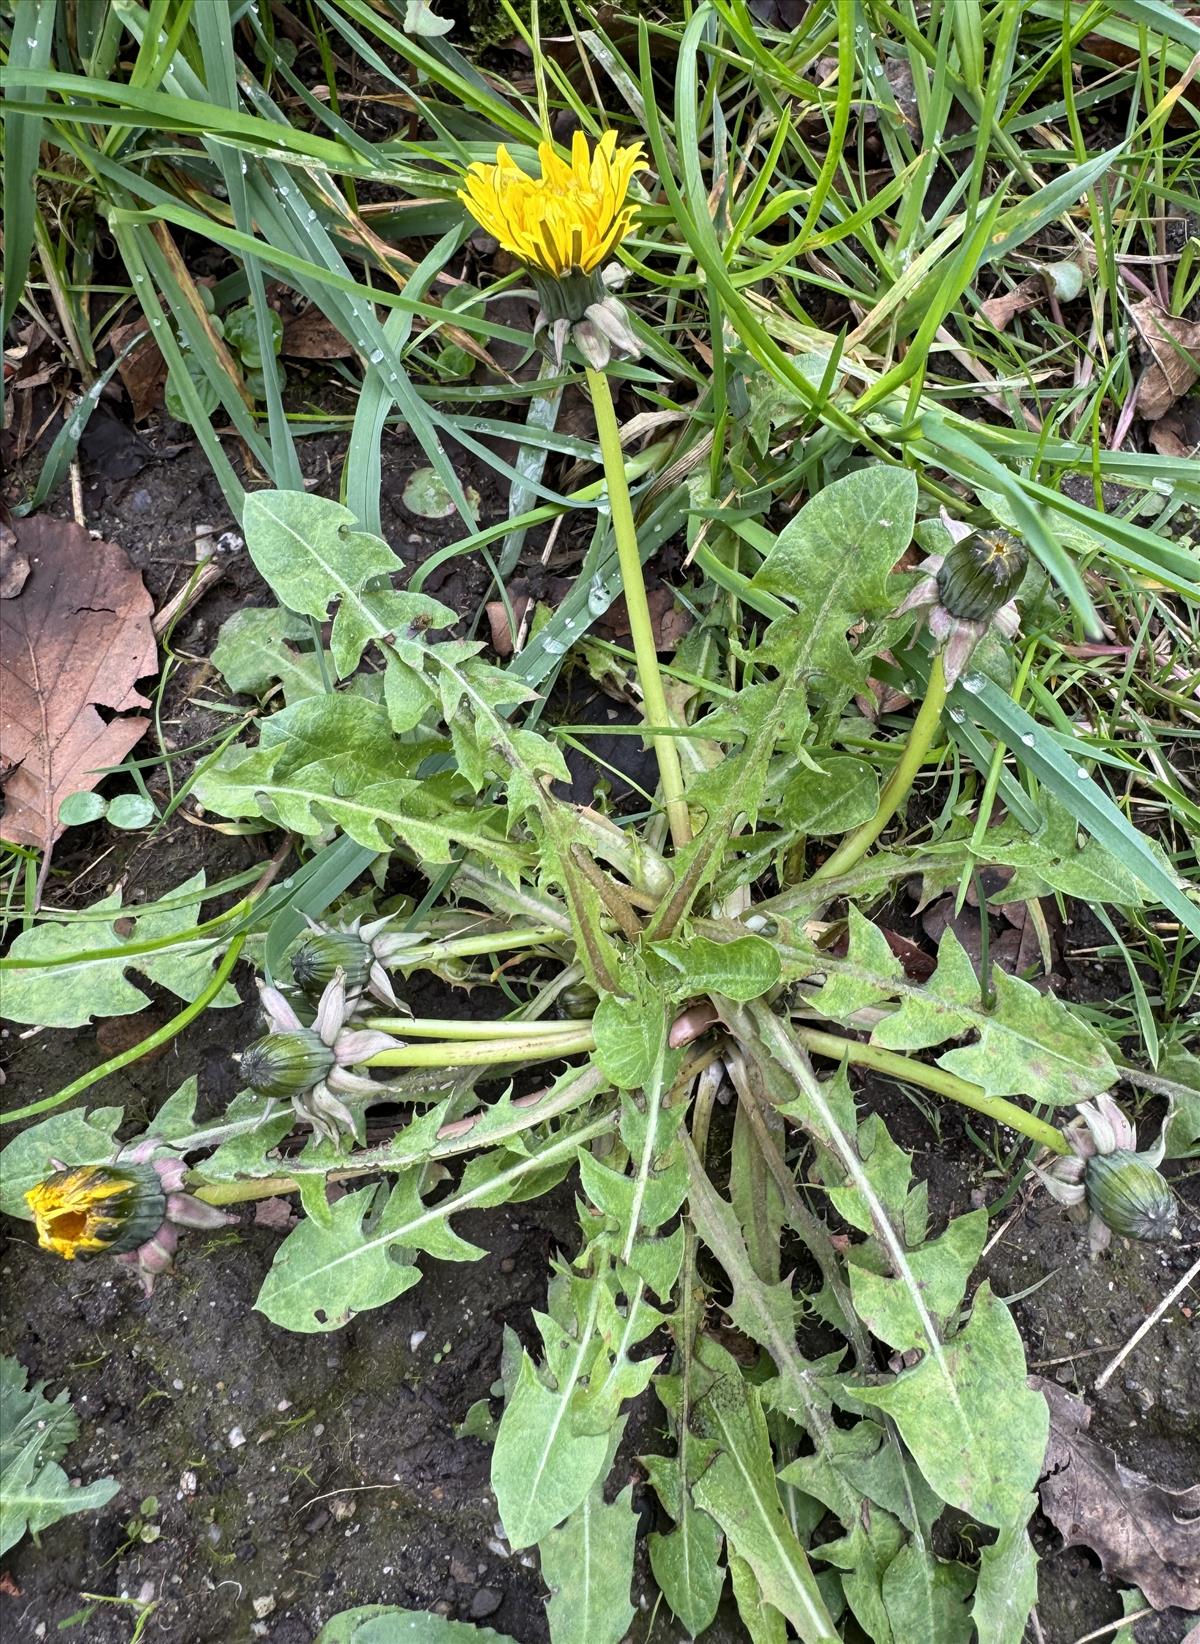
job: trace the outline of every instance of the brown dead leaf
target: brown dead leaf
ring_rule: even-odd
[[[692,626],[692,619],[689,613],[675,606],[673,589],[663,584],[658,584],[646,590],[655,647],[659,652],[674,652]],[[608,610],[595,624],[596,632],[604,637],[621,641],[630,638],[631,632],[625,599],[622,594],[613,603]]]
[[[1142,419],[1153,422],[1166,414],[1200,377],[1200,322],[1172,315],[1155,299],[1147,298],[1129,306],[1147,363],[1139,380],[1137,410]]]
[[[150,721],[132,710],[150,706],[134,683],[157,672],[157,647],[151,626],[152,600],[121,547],[91,538],[85,530],[68,521],[41,515],[17,522],[16,546],[32,569],[18,597],[0,601],[0,676],[5,707],[0,725],[0,756],[17,766],[7,781],[0,837],[48,851],[62,830],[57,822],[58,806],[68,793],[92,790],[100,780],[99,767],[118,765],[139,739]],[[97,708],[113,711],[107,723]]]
[[[515,638],[509,623],[508,611],[503,601],[491,601],[485,607],[490,629],[492,645],[497,655],[503,658],[512,657],[514,650]],[[510,594],[510,603],[513,617],[519,628],[531,601],[528,594]]]
[[[21,592],[30,570],[28,559],[18,551],[15,535],[9,527],[0,525],[0,599],[13,599]]]
[[[910,939],[887,927],[879,927],[893,955],[901,961],[907,979],[917,981],[927,980],[936,968],[936,962],[932,956]]]
[[[1023,281],[1012,290],[1000,292],[980,303],[980,312],[998,330],[1003,331],[1017,314],[1035,306],[1045,298],[1046,290],[1044,281],[1035,275]]]
[[[1050,1411],[1050,1434],[1039,1491],[1044,1512],[1062,1535],[1066,1546],[1085,1545],[1097,1554],[1108,1578],[1138,1587],[1153,1609],[1200,1608],[1200,1484],[1181,1491],[1166,1490],[1119,1462],[1111,1450],[1086,1433],[1092,1412],[1085,1401],[1068,1394],[1056,1384],[1034,1376],[1030,1383],[1045,1395]]]
[[[264,1226],[282,1232],[288,1231],[299,1221],[294,1208],[288,1200],[280,1197],[269,1197],[256,1203],[254,1217],[255,1225]]]
[[[353,357],[355,348],[316,306],[309,306],[293,316],[284,314],[284,326],[281,351],[284,356],[314,360],[324,360]]]
[[[1089,33],[1082,39],[1080,51],[1122,67],[1136,63],[1141,59],[1138,45],[1130,45],[1101,33]],[[1171,127],[1193,128],[1195,123],[1193,113],[1185,106],[1180,106],[1176,100],[1192,79],[1195,67],[1194,63],[1183,71],[1167,66],[1165,74],[1167,97],[1163,100],[1171,107],[1166,122]],[[1179,14],[1182,25],[1200,23],[1200,8],[1182,6],[1175,0],[1172,9]]]
[[[162,354],[148,332],[148,322],[140,316],[132,322],[115,328],[109,333],[108,340],[115,355],[119,355],[139,332],[147,332],[145,336],[118,365],[118,373],[130,399],[133,421],[138,423],[162,405],[167,376],[167,366]]]
[[[974,969],[978,975],[982,961],[982,945],[979,909],[966,904],[955,914],[955,896],[949,894],[926,908],[921,917],[922,926],[929,939],[937,945],[947,928],[951,929],[970,959]]]
[[[18,1585],[9,1571],[5,1570],[0,1575],[0,1593],[10,1597],[19,1598],[23,1595],[23,1591]]]
[[[1157,453],[1169,458],[1183,458],[1200,456],[1200,402],[1190,399],[1175,406],[1164,416],[1153,423],[1149,431],[1150,442]]]
[[[152,1009],[129,1016],[116,1017],[104,1020],[98,1025],[95,1038],[98,1051],[105,1060],[128,1052],[163,1026],[165,1019],[160,1013]],[[154,1062],[166,1055],[171,1046],[166,1042],[146,1052],[131,1065]],[[136,922],[130,920],[131,934]]]

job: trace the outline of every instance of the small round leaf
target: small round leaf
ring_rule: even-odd
[[[115,827],[128,830],[134,830],[148,826],[155,818],[157,813],[152,802],[138,792],[116,795],[109,803],[107,811],[108,821]]]
[[[105,815],[107,808],[107,801],[95,792],[81,792],[71,793],[65,797],[59,807],[58,818],[60,824],[67,827],[85,824],[97,820]]]
[[[404,488],[403,501],[408,510],[422,518],[433,520],[450,517],[455,511],[455,506],[443,481],[431,467],[422,467],[414,471]],[[472,487],[465,487],[466,500],[477,513],[480,505],[479,493]]]

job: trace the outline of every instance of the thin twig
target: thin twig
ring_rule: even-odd
[[[347,1486],[320,1494],[311,1498],[295,1510],[298,1514],[316,1503],[339,1496],[375,1490],[396,1490],[404,1487],[398,1482],[368,1484],[360,1486]]]
[[[77,525],[86,530],[87,524],[83,496],[82,476],[77,458],[72,460],[69,470],[69,475],[73,517]]]
[[[1188,1286],[1200,1275],[1200,1260],[1197,1260],[1179,1282],[1146,1319],[1116,1356],[1102,1372],[1094,1384],[1095,1391],[1100,1391],[1115,1371]]]
[[[1112,1345],[1108,1344],[1079,1350],[1075,1352],[1046,1360],[1030,1362],[1027,1368],[1032,1371],[1039,1371],[1066,1363],[1070,1363],[1084,1357],[1094,1356],[1112,1351]]]
[[[224,574],[224,566],[215,556],[202,563],[181,588],[152,618],[152,628],[156,638],[161,638],[191,607],[197,603],[210,586]]]
[[[1123,1628],[1154,1614],[1153,1608],[1146,1607],[1102,1626],[1077,1639],[1074,1644],[1093,1644],[1093,1641],[1107,1637]]]

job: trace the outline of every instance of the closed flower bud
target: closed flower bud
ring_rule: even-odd
[[[117,1255],[137,1249],[160,1229],[166,1216],[167,1200],[160,1175],[151,1164],[87,1166],[59,1170],[24,1194],[37,1228],[39,1246],[68,1260],[104,1254]]]
[[[592,1017],[599,1003],[599,994],[586,982],[579,982],[566,987],[558,996],[558,1014],[564,1018],[582,1020]]]
[[[1119,1150],[1107,1153],[1098,1153],[1087,1159],[1084,1182],[1087,1204],[1092,1213],[1111,1230],[1126,1237],[1151,1242],[1161,1241],[1171,1235],[1176,1219],[1176,1205],[1169,1186],[1161,1174],[1133,1152]]]
[[[373,959],[371,948],[351,931],[319,931],[309,935],[296,950],[292,958],[292,971],[295,982],[305,995],[317,997],[334,978],[339,968],[344,974],[347,993],[356,993],[365,986]]]
[[[946,554],[937,573],[939,603],[950,616],[961,621],[987,622],[1016,594],[1024,575],[1029,556],[1019,539],[1001,530],[974,531],[955,543]]]
[[[265,1097],[292,1097],[311,1089],[336,1065],[334,1053],[313,1030],[299,1028],[289,1031],[270,1034],[250,1045],[241,1055],[241,1074],[249,1088]]]

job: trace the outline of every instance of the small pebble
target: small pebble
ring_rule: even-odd
[[[272,1613],[275,1608],[276,1602],[273,1595],[262,1595],[252,1599],[252,1609],[257,1619],[261,1620]]]
[[[492,1615],[498,1610],[503,1600],[503,1594],[496,1589],[484,1587],[477,1590],[470,1601],[469,1612],[471,1618],[475,1620],[483,1619]]]
[[[235,1426],[229,1432],[227,1437],[230,1448],[236,1449],[245,1445],[247,1441],[241,1426]]]

